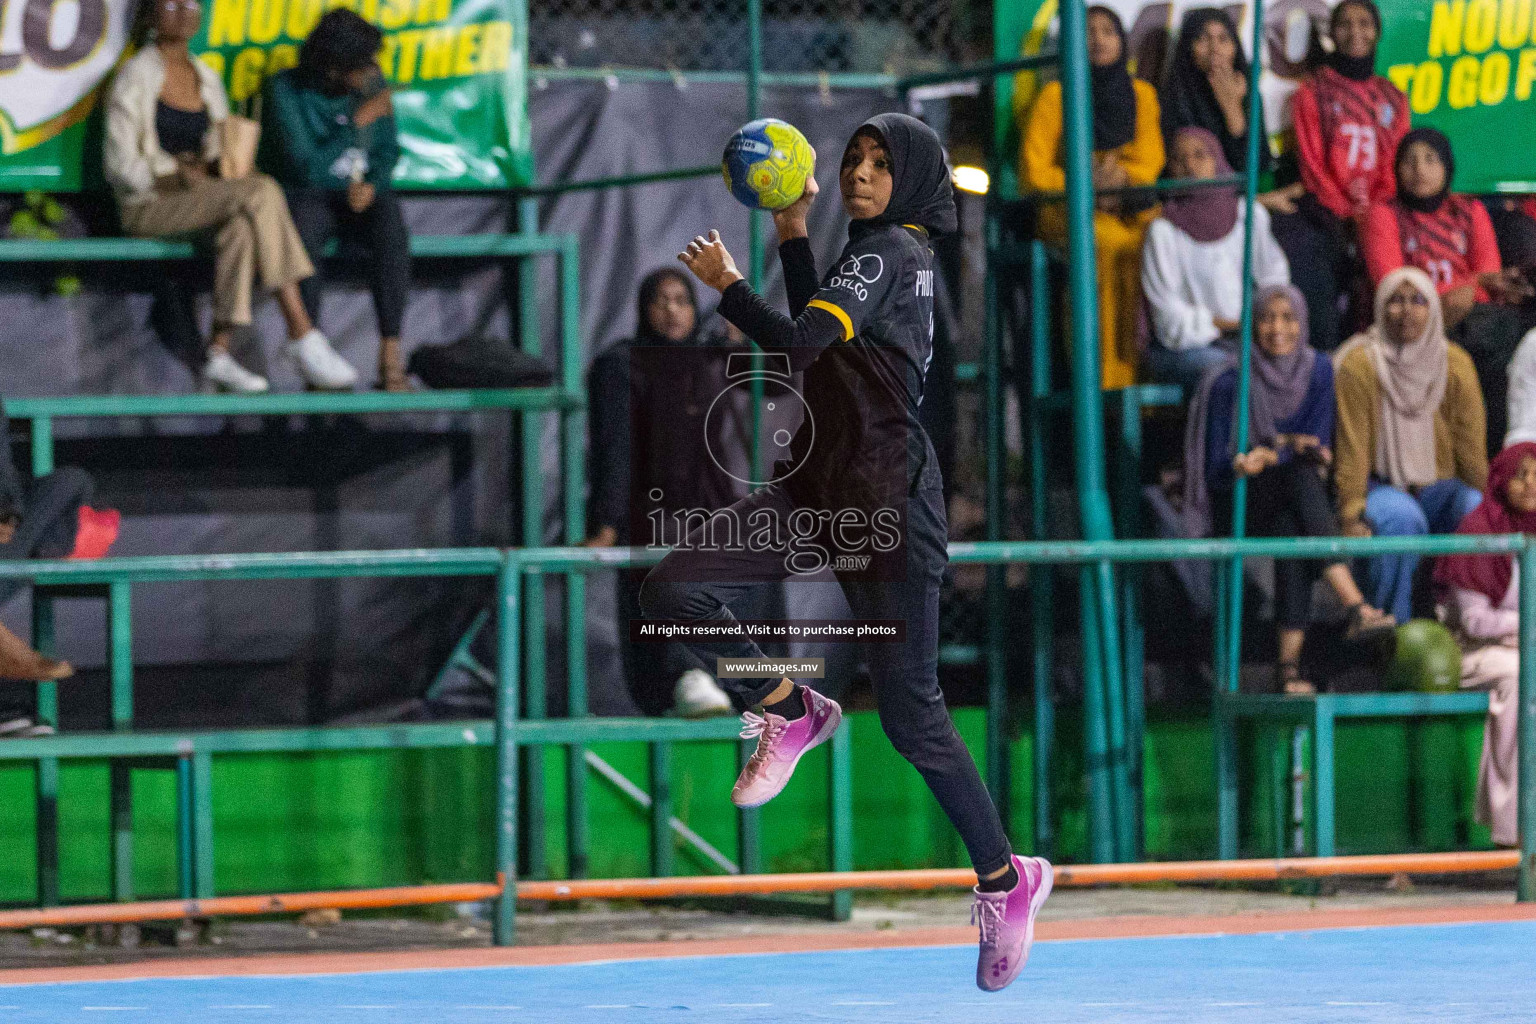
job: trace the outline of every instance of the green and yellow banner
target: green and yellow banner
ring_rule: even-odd
[[[532,165],[526,109],[526,0],[204,0],[202,30],[191,48],[222,76],[235,109],[251,110],[266,76],[296,64],[299,46],[325,11],[345,5],[382,29],[385,41],[379,62],[392,85],[402,152],[394,177],[397,187],[420,189],[498,189],[530,182]],[[0,190],[43,189],[67,192],[99,179],[99,133],[90,130],[114,68],[129,50],[128,33],[137,3],[129,0],[0,0]]]

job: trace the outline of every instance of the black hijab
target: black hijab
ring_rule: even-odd
[[[876,217],[854,221],[850,227],[850,238],[886,224],[917,224],[934,236],[954,233],[958,225],[950,172],[942,144],[933,129],[916,118],[900,113],[886,113],[870,118],[858,131],[875,133],[891,159],[892,191],[886,209]]]
[[[1326,56],[1326,63],[1342,76],[1355,81],[1366,81],[1375,75],[1376,47],[1365,57],[1353,58],[1343,55],[1336,43],[1333,51]],[[1378,46],[1383,24],[1381,14],[1373,0],[1343,0],[1333,10],[1330,17],[1330,37],[1334,34],[1340,14],[1349,6],[1357,6],[1366,10],[1372,17],[1378,34]]]
[[[1108,6],[1094,5],[1088,8],[1087,15],[1100,14],[1110,19],[1119,36],[1121,45],[1119,59],[1106,67],[1090,66],[1090,80],[1092,97],[1093,147],[1096,153],[1117,149],[1132,141],[1135,135],[1137,110],[1135,91],[1128,69],[1129,47],[1126,30],[1118,13]]]
[[[692,280],[687,274],[669,267],[663,267],[652,271],[641,282],[638,293],[638,316],[635,340],[640,345],[688,345],[698,343],[700,336],[697,298]],[[695,312],[695,325],[692,334],[681,342],[674,342],[654,330],[649,322],[648,309],[657,297],[664,282],[669,280],[680,281],[686,289],[689,301]]]
[[[1408,209],[1423,213],[1436,213],[1450,194],[1455,166],[1450,140],[1443,132],[1431,127],[1421,127],[1409,131],[1400,142],[1394,162],[1398,200]],[[1423,143],[1436,152],[1446,170],[1445,181],[1439,192],[1427,197],[1415,197],[1404,188],[1400,168],[1401,160],[1412,143]]]
[[[1175,50],[1161,95],[1163,137],[1170,145],[1179,130],[1188,127],[1204,128],[1216,137],[1229,165],[1240,171],[1246,168],[1247,135],[1234,135],[1230,133],[1207,76],[1195,63],[1193,45],[1211,23],[1220,23],[1235,45],[1234,70],[1246,77],[1250,68],[1235,26],[1228,12],[1217,8],[1196,8],[1185,12],[1179,31]],[[1261,106],[1258,128],[1260,134],[1259,171],[1267,171],[1274,161],[1267,144],[1267,134]]]

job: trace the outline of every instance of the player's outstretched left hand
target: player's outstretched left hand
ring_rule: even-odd
[[[711,229],[708,238],[697,236],[678,257],[701,282],[710,287],[722,292],[734,282],[743,279],[743,275],[739,273],[732,257],[724,245],[717,230]]]

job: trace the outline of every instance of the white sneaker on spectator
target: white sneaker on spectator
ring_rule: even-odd
[[[334,350],[328,338],[318,328],[312,328],[308,333],[288,344],[288,354],[297,362],[301,375],[309,386],[322,390],[346,390],[352,388],[359,378],[358,371]]]
[[[676,682],[674,690],[674,714],[684,718],[695,719],[731,715],[735,713],[729,697],[708,673],[700,669],[690,669],[682,674]]]
[[[0,739],[25,738],[55,735],[55,728],[45,723],[37,723],[28,717],[21,717],[0,722]]]
[[[244,368],[226,350],[216,350],[209,353],[203,372],[205,385],[214,390],[222,390],[240,394],[256,394],[268,391],[269,385],[266,379]]]

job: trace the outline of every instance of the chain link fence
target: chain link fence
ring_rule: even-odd
[[[763,69],[780,73],[912,73],[990,57],[991,0],[763,0]],[[530,60],[535,67],[673,69],[680,71],[744,71],[749,63],[747,0],[541,0],[530,5]]]

